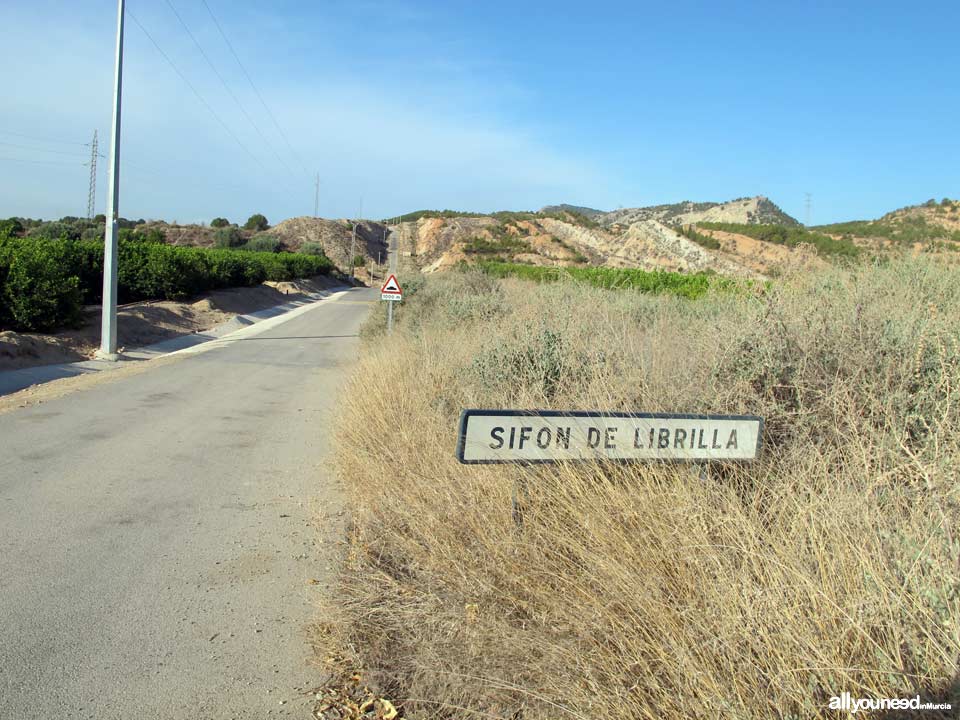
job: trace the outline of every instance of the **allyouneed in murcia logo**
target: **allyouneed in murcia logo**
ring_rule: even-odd
[[[831,697],[828,709],[846,711],[853,715],[860,711],[875,710],[948,710],[952,708],[951,703],[935,703],[922,701],[919,695],[912,698],[855,698],[847,691],[838,696]]]

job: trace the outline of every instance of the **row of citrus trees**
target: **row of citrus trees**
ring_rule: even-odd
[[[497,261],[483,261],[475,265],[484,272],[498,278],[513,277],[540,282],[550,282],[566,279],[571,279],[606,289],[630,289],[653,294],[665,293],[694,299],[705,295],[711,288],[726,289],[738,286],[737,281],[713,274],[703,273],[682,273],[659,270],[650,271],[633,268],[576,267],[560,267],[538,266]],[[744,285],[751,285],[750,281],[744,281]]]
[[[0,329],[46,332],[76,324],[80,319],[83,305],[101,302],[103,267],[103,244],[99,242],[0,237]],[[156,299],[181,300],[209,290],[232,287],[253,286],[267,280],[279,281],[330,273],[335,267],[326,256],[289,253],[277,253],[183,247],[125,239],[119,242],[118,289],[120,303]]]

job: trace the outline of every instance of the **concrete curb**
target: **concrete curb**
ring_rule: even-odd
[[[200,353],[265,331],[297,316],[323,303],[346,294],[349,289],[317,293],[311,296],[316,299],[294,301],[246,314],[236,316],[227,322],[200,333],[185,334],[148,346],[127,350],[123,353],[119,362],[94,360],[46,365],[0,372],[0,396],[11,394],[30,387],[55,380],[84,374],[114,370],[129,362],[144,361],[168,355]]]

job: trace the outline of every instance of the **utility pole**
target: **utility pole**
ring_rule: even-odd
[[[118,243],[119,171],[121,116],[123,39],[125,12],[125,0],[118,0],[118,8],[113,115],[108,172],[107,205],[103,278],[102,320],[101,347],[97,354],[98,359],[117,360],[117,321]]]
[[[805,226],[808,227],[810,226],[811,219],[811,215],[812,195],[808,191],[805,195]]]
[[[93,219],[95,212],[96,178],[97,174],[98,142],[97,131],[95,128],[91,145],[90,175],[88,193],[87,218]]]
[[[314,216],[315,218],[319,217],[319,189],[320,183],[319,172],[316,176],[315,189],[315,195]]]

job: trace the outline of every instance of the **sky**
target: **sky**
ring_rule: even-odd
[[[257,211],[272,221],[313,213],[318,173],[320,216],[382,218],[419,209],[530,210],[562,202],[605,209],[766,195],[797,219],[815,224],[873,217],[932,198],[960,197],[960,94],[959,2],[842,2],[551,2],[367,0],[127,0],[118,203],[122,217],[201,223],[218,216],[241,222]],[[105,213],[117,11],[114,0],[1,0],[0,82],[6,89],[0,121],[0,216],[53,217],[86,215],[91,137],[96,128],[100,142],[96,210]]]

